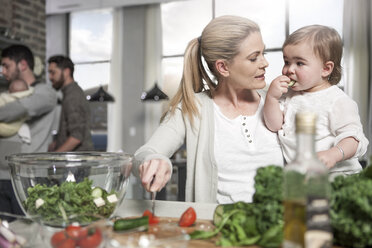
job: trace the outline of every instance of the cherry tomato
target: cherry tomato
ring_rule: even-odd
[[[102,241],[102,236],[101,231],[97,228],[94,228],[90,229],[87,236],[78,241],[78,246],[81,248],[95,248],[99,246]]]
[[[152,225],[160,223],[159,222],[159,218],[156,216],[154,216],[151,218],[151,222],[149,219],[149,224]]]
[[[148,216],[149,218],[149,224],[151,225],[160,223],[159,222],[159,218],[153,215],[151,211],[147,210],[145,210],[143,214],[143,216]]]
[[[83,228],[79,226],[74,225],[70,225],[65,228],[66,233],[67,237],[75,240],[79,240],[87,236],[88,235],[88,231],[87,228]]]
[[[55,233],[54,233],[51,239],[51,244],[53,248],[59,247],[57,246],[60,244],[67,239],[66,234],[65,236],[65,231],[60,231]]]
[[[183,227],[187,227],[192,225],[195,222],[196,218],[196,214],[195,210],[191,207],[189,207],[182,215],[179,221],[179,226]]]
[[[67,238],[58,245],[57,248],[75,248],[76,246],[76,241],[71,239]]]

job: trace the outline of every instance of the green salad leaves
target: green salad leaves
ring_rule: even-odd
[[[64,218],[71,215],[82,215],[80,221],[88,223],[95,218],[90,215],[97,215],[107,217],[111,215],[117,203],[111,203],[107,200],[107,196],[116,193],[112,192],[109,193],[102,189],[102,198],[106,203],[102,206],[98,208],[94,202],[94,197],[92,194],[92,181],[85,177],[84,181],[78,183],[74,182],[63,182],[60,186],[56,185],[50,186],[42,185],[38,184],[33,187],[29,187],[27,191],[28,193],[28,197],[24,203],[24,206],[27,212],[33,215],[38,215],[46,222]],[[36,201],[41,198],[43,203],[39,206],[37,206]]]

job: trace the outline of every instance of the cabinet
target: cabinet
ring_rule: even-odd
[[[180,0],[88,0],[62,0],[64,1],[58,0],[46,0],[46,14],[50,14],[67,13],[75,11],[80,11],[92,9],[111,8],[124,6],[139,5],[151,4],[167,2],[176,1],[182,1]]]

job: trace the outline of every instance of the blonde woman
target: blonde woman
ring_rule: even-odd
[[[265,98],[265,92],[261,90],[265,87],[265,71],[268,65],[264,55],[265,48],[258,25],[250,20],[245,18],[234,16],[222,16],[212,20],[204,29],[200,37],[191,40],[186,49],[184,56],[183,74],[178,91],[169,104],[169,109],[165,114],[159,127],[147,143],[136,151],[135,157],[139,162],[133,172],[141,177],[142,184],[147,191],[159,191],[169,181],[172,171],[172,165],[169,157],[186,141],[187,161],[186,201],[221,203],[227,203],[239,201],[251,202],[254,191],[254,178],[257,168],[272,164],[283,165],[282,153],[275,133],[268,130],[264,124],[262,111]],[[206,61],[206,66],[202,62],[202,57]],[[213,75],[211,79],[208,72]]]

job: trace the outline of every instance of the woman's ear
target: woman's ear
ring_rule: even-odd
[[[229,76],[229,72],[227,62],[225,60],[219,59],[215,62],[215,66],[217,70],[221,76],[225,77]]]
[[[334,68],[334,62],[330,61],[327,61],[326,63],[325,61],[322,72],[322,77],[326,77],[326,78],[330,76]]]

